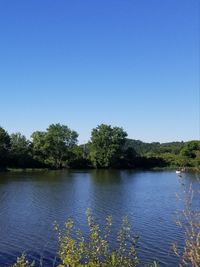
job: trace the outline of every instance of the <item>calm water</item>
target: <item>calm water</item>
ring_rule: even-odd
[[[181,209],[181,203],[177,200],[176,193],[181,193],[181,186],[175,173],[173,172],[144,172],[122,171],[94,171],[58,171],[35,173],[0,173],[0,265],[8,265],[12,263],[18,255],[25,251],[31,259],[42,260],[45,266],[52,266],[56,255],[56,235],[53,229],[53,224],[55,220],[61,224],[70,216],[74,218],[78,226],[84,231],[86,221],[85,212],[88,207],[92,210],[95,218],[101,223],[103,218],[107,215],[112,215],[115,229],[119,226],[121,219],[124,215],[128,215],[129,220],[136,234],[140,236],[138,247],[138,253],[142,262],[149,262],[156,258],[160,262],[160,266],[177,266],[178,262],[171,251],[170,247],[173,241],[177,241],[183,245],[183,237],[181,231],[175,224],[175,212]],[[183,180],[186,185],[192,182],[197,186],[196,176],[192,174],[184,174]],[[196,205],[199,205],[200,199],[196,199]]]

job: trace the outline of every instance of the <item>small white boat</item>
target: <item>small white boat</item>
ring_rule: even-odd
[[[176,169],[176,174],[181,174],[181,171],[177,170]]]

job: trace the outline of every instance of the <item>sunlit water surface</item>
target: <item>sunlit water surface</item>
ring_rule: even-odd
[[[178,201],[176,194],[182,195],[183,185],[187,186],[192,182],[195,188],[198,188],[197,176],[189,173],[183,175],[182,179],[178,178],[174,171],[137,171],[114,171],[108,170],[77,171],[54,171],[35,173],[0,173],[0,266],[6,266],[14,262],[17,256],[24,252],[28,255],[29,259],[35,259],[38,266],[42,261],[43,266],[54,266],[56,261],[57,240],[53,225],[55,221],[62,225],[68,217],[73,217],[77,225],[82,231],[86,231],[86,219],[85,212],[87,208],[91,208],[94,217],[101,225],[107,215],[113,215],[114,229],[116,232],[123,216],[127,215],[135,233],[140,236],[138,247],[138,254],[141,264],[150,262],[156,259],[160,262],[160,266],[178,266],[178,261],[171,250],[171,246],[174,241],[183,246],[183,235],[180,229],[176,226],[175,222],[176,218],[175,213],[183,208],[180,200]],[[200,198],[197,198],[195,204],[200,206]]]

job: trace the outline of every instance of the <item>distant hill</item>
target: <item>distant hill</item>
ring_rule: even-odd
[[[163,143],[155,142],[149,143],[143,142],[139,140],[129,139],[127,139],[126,144],[126,148],[130,147],[134,149],[136,152],[138,154],[142,156],[151,153],[155,154],[154,153],[158,154],[165,153],[171,153],[176,154],[180,153],[180,150],[184,147],[185,143],[186,142],[175,142]]]

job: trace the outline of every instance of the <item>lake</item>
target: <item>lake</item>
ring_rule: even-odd
[[[141,171],[97,170],[85,171],[74,170],[70,171],[53,171],[25,173],[0,173],[0,266],[8,266],[24,251],[31,259],[35,259],[37,264],[43,260],[43,266],[52,266],[55,262],[57,243],[56,235],[53,225],[55,221],[62,225],[68,217],[72,217],[80,228],[84,231],[86,230],[86,218],[85,213],[87,208],[91,208],[94,217],[101,225],[107,215],[113,215],[114,229],[118,229],[122,217],[127,215],[135,233],[140,236],[138,244],[138,254],[142,263],[147,263],[156,259],[160,262],[160,266],[178,266],[178,261],[171,249],[172,241],[178,241],[181,247],[183,244],[183,236],[181,230],[175,224],[176,217],[175,212],[182,209],[182,204],[177,198],[176,193],[182,194],[182,187],[180,181],[174,171]],[[184,184],[188,185],[192,182],[196,188],[198,186],[196,174],[185,173],[183,178]],[[199,205],[200,199],[196,199],[196,205]]]

